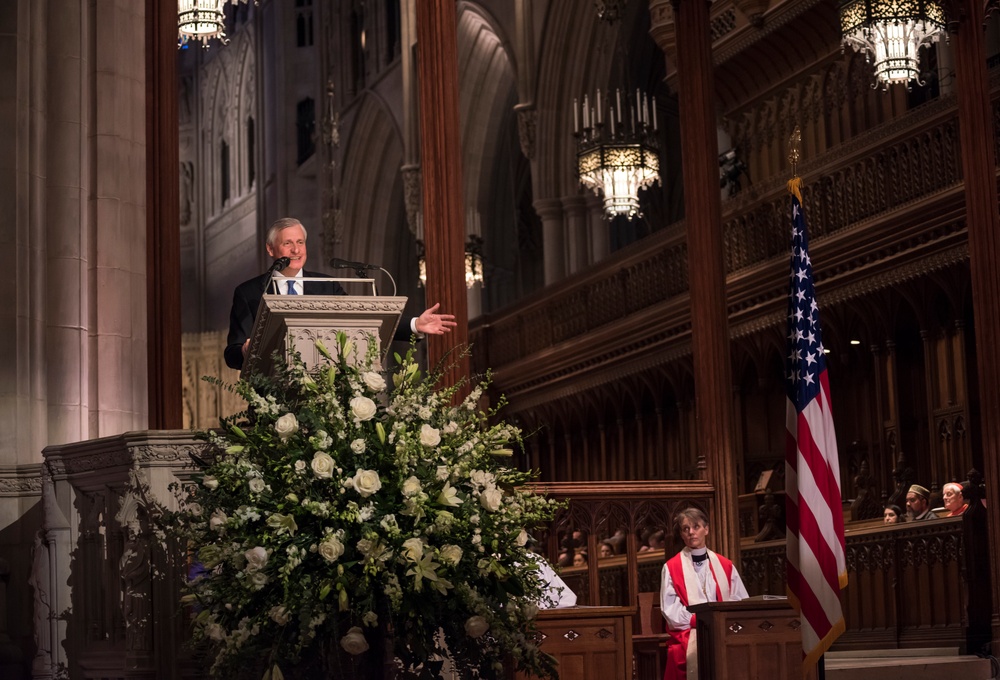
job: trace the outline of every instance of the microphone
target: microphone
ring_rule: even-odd
[[[382,267],[376,265],[344,260],[338,258],[334,258],[329,261],[329,266],[333,268],[338,268],[360,270],[378,270]]]
[[[278,257],[274,262],[269,269],[267,273],[272,274],[276,271],[286,268],[290,265],[290,257]]]
[[[264,285],[262,289],[262,293],[267,290],[272,281],[272,275],[277,271],[282,270],[290,265],[290,257],[279,257],[274,261],[265,274]]]

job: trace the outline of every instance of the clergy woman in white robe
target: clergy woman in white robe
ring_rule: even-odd
[[[663,565],[660,592],[662,612],[667,621],[668,634],[667,663],[664,680],[698,680],[695,616],[688,611],[689,606],[706,602],[746,600],[748,594],[738,572],[730,560],[706,548],[706,541],[709,531],[708,517],[698,508],[690,507],[675,515],[674,523],[685,544],[684,548]]]

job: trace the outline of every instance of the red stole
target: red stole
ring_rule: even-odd
[[[690,628],[679,630],[670,629],[668,624],[667,662],[665,671],[664,680],[686,680],[687,666],[687,653],[691,629],[696,628],[696,615],[691,615]],[[682,604],[686,607],[690,604],[680,553],[665,562],[676,593]],[[724,573],[727,584],[731,582],[733,567],[732,562],[721,555],[716,554]],[[722,601],[722,595],[719,586],[719,578],[709,560],[708,568],[712,570],[712,575],[716,585],[716,601]]]

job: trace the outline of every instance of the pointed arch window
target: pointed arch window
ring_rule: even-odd
[[[230,200],[230,155],[229,146],[227,142],[223,140],[220,147],[220,175],[220,193],[221,205],[223,206]]]

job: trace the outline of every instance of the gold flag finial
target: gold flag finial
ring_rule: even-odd
[[[796,126],[789,137],[788,146],[788,160],[791,166],[792,176],[795,177],[797,165],[801,157],[801,137],[800,128]]]

